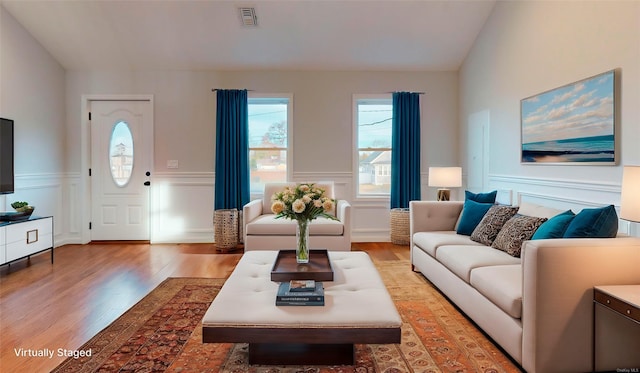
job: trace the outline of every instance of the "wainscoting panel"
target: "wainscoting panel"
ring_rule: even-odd
[[[27,201],[30,205],[35,206],[34,215],[43,216],[53,216],[54,222],[54,246],[57,246],[74,241],[69,232],[69,211],[67,211],[69,204],[69,181],[75,179],[75,175],[66,174],[44,173],[39,174],[15,174],[15,193],[4,195],[4,210],[12,211],[11,203],[15,201]]]
[[[525,177],[516,177],[500,175],[489,175],[490,188],[495,189],[510,189],[514,191],[513,197],[514,199],[513,203],[517,204],[520,194],[541,196],[538,198],[548,200],[547,204],[561,201],[565,201],[579,208],[608,205],[610,204],[619,205],[621,184],[620,183],[587,181],[577,181],[557,179],[552,179]]]
[[[194,242],[214,242],[213,215],[213,204],[215,180],[214,173],[166,173],[155,173],[152,181],[151,196],[151,239],[153,243]],[[24,200],[37,207],[34,214],[54,217],[54,243],[56,247],[61,245],[83,243],[83,234],[88,228],[83,225],[83,214],[87,207],[83,203],[83,191],[80,173],[43,174],[16,175],[16,190],[14,194],[0,196],[0,206],[9,211],[12,201]],[[620,199],[620,185],[615,183],[574,181],[489,175],[489,188],[499,190],[498,199],[500,203],[518,204],[524,201],[562,209],[572,209],[575,213],[582,209],[612,204],[618,208]],[[352,242],[390,242],[390,215],[388,199],[356,199],[354,184],[351,173],[314,173],[300,172],[293,175],[294,181],[334,180],[337,199],[347,199],[352,205]],[[640,237],[639,224],[620,220],[620,232]],[[435,198],[434,188],[428,187],[428,176],[425,172],[422,176],[423,201]],[[464,188],[452,189],[452,199],[460,200],[464,198]]]
[[[390,218],[389,199],[376,201],[371,200],[367,201],[360,200],[352,203],[352,242],[386,242],[390,241]]]
[[[551,207],[562,210],[569,209],[576,213],[585,208],[590,208],[614,205],[619,213],[621,183],[594,181],[579,181],[525,177],[516,177],[501,175],[489,175],[489,181],[490,189],[497,189],[501,198],[500,203],[509,203],[506,195],[511,194],[511,204],[518,205],[523,202],[528,202]],[[619,220],[619,232],[636,236],[640,235],[637,223],[631,223],[624,220]]]
[[[214,173],[156,173],[152,181],[151,226],[151,243],[208,242],[214,242],[213,215],[214,207]]]

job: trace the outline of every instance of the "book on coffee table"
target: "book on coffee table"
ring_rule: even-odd
[[[324,306],[324,289],[322,283],[316,281],[313,291],[290,291],[290,282],[284,282],[280,283],[276,299],[276,306]]]
[[[289,291],[292,292],[312,292],[315,290],[316,286],[316,282],[313,280],[291,280],[289,283]]]

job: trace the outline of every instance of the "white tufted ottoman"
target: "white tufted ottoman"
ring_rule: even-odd
[[[278,251],[249,251],[244,254],[237,266],[214,300],[203,319],[203,342],[240,343],[249,342],[249,364],[305,364],[320,365],[341,364],[352,365],[354,361],[354,343],[388,344],[401,342],[401,319],[378,273],[368,255],[363,252],[328,252],[334,272],[334,282],[324,282],[325,294],[325,307],[295,306],[275,306],[278,283],[270,281],[270,274]]]

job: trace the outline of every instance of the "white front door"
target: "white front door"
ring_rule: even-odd
[[[151,101],[90,101],[91,121],[91,193],[92,197],[91,220],[91,240],[142,240],[146,241],[150,240],[149,214],[151,162],[153,147],[153,123]]]

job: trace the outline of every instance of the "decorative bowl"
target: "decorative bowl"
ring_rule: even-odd
[[[35,208],[34,206],[25,206],[23,207],[15,208],[16,212],[20,213],[23,217],[30,217],[33,212]]]

